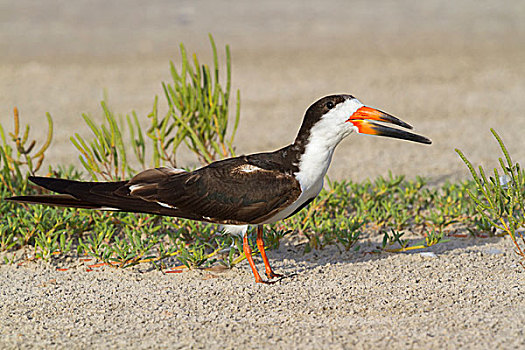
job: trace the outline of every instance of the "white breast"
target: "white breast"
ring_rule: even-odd
[[[298,199],[287,208],[277,214],[263,223],[272,223],[284,219],[305,203],[319,194],[323,186],[325,176],[330,164],[335,146],[334,144],[318,133],[312,133],[312,134],[299,163],[299,171],[294,174],[300,185],[302,192]]]
[[[309,187],[305,188],[301,187],[303,191],[297,200],[291,204],[291,205],[267,220],[262,223],[266,224],[276,222],[281,220],[287,217],[292,214],[295,210],[311,199],[317,196],[321,190],[323,186],[323,177],[321,177],[319,181],[310,185]]]

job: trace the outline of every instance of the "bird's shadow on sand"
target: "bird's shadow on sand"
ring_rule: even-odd
[[[471,250],[480,251],[472,248],[481,247],[499,242],[506,238],[502,237],[476,238],[472,237],[461,238],[453,237],[447,237],[448,241],[444,242],[422,249],[411,250],[402,252],[390,252],[381,250],[381,241],[379,238],[375,239],[370,239],[365,242],[358,242],[359,249],[355,251],[354,247],[347,251],[340,247],[335,245],[328,246],[321,250],[316,250],[306,253],[304,252],[305,244],[299,244],[289,241],[283,240],[279,248],[268,253],[270,259],[289,272],[285,279],[307,271],[331,264],[340,263],[352,263],[372,261],[376,261],[398,255],[421,255],[421,253],[433,253],[432,257],[438,257],[442,255],[466,252]],[[421,244],[422,238],[413,238],[408,240],[408,246],[413,246]],[[392,250],[399,246],[391,246]],[[286,266],[291,263],[296,266]]]

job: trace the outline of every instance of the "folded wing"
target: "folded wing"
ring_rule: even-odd
[[[214,163],[192,172],[170,168],[162,168],[150,169],[138,174],[129,181],[111,182],[82,182],[41,177],[30,177],[31,181],[41,186],[61,194],[62,195],[25,196],[8,198],[12,201],[84,208],[149,213],[226,224],[255,224],[263,222],[288,206],[298,198],[301,192],[300,185],[293,176],[274,170],[264,169],[252,164],[244,156]]]

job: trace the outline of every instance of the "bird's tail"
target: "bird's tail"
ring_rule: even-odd
[[[88,202],[77,199],[70,195],[32,195],[28,196],[17,196],[6,198],[5,200],[14,202],[32,204],[42,204],[54,206],[65,207],[81,208],[88,209],[100,209],[102,206]]]
[[[107,206],[102,199],[113,192],[127,182],[82,182],[70,180],[44,177],[29,177],[30,181],[49,190],[59,193],[59,195],[41,195],[19,196],[5,198],[5,200],[24,203],[35,204],[42,204],[55,206],[68,207],[91,209],[103,209]]]

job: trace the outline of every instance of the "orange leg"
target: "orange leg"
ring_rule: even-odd
[[[261,278],[255,266],[252,256],[252,251],[248,243],[248,235],[244,233],[243,242],[243,250],[255,277],[255,282],[258,283],[266,283]]]
[[[257,237],[256,241],[263,260],[265,266],[266,274],[269,279],[277,277],[284,277],[281,275],[273,272],[266,255],[264,247],[263,234],[263,225],[258,225],[257,228]]]

